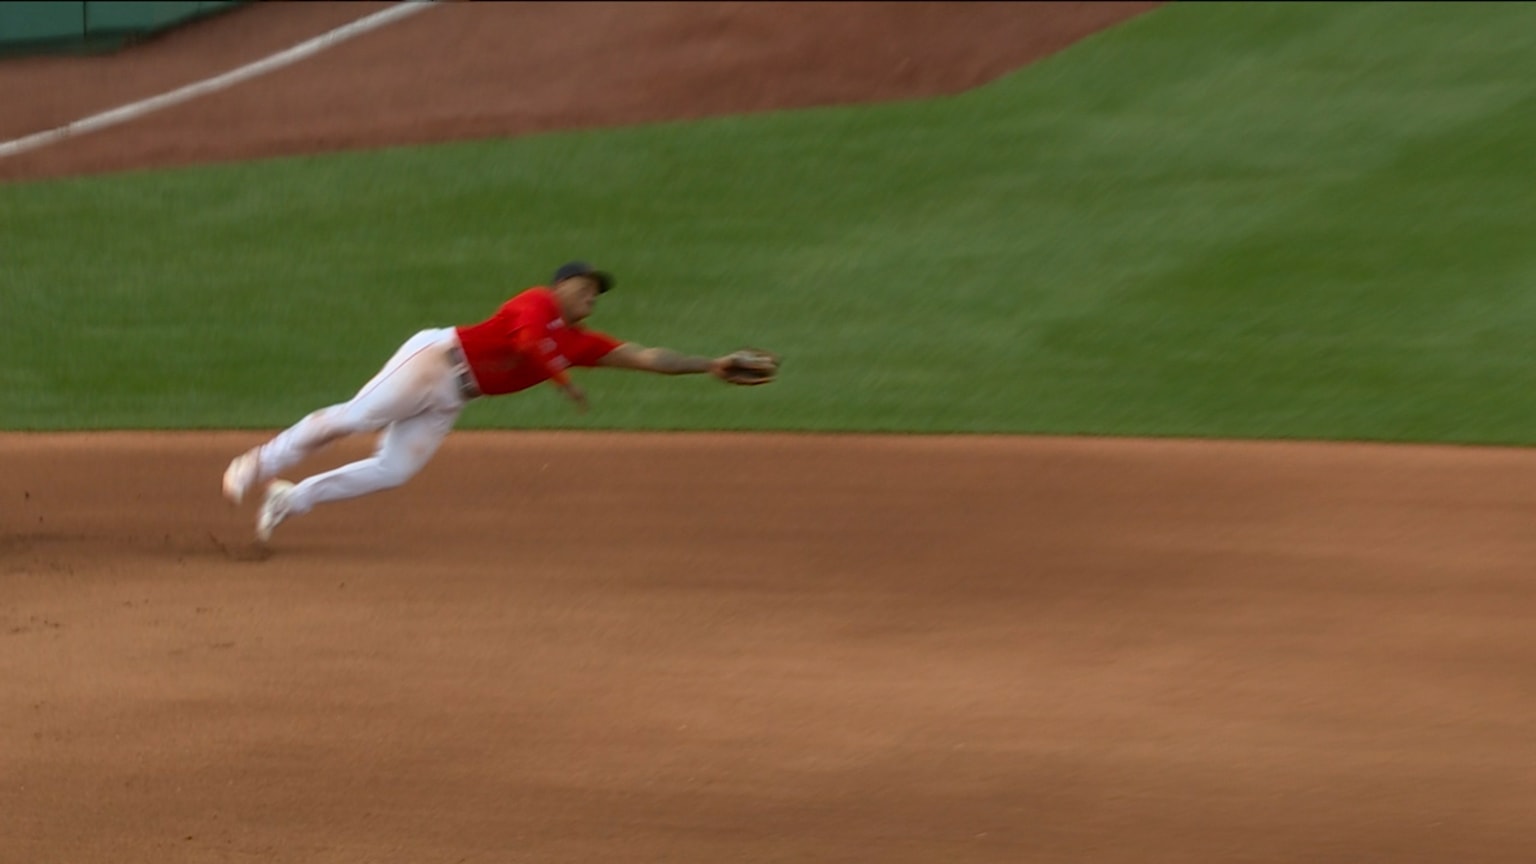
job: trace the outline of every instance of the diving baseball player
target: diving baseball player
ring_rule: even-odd
[[[551,380],[580,412],[588,408],[585,394],[568,375],[569,367],[609,367],[670,375],[709,374],[729,383],[749,386],[771,382],[778,374],[779,358],[770,352],[745,349],[716,358],[686,355],[668,349],[625,342],[583,327],[599,296],[614,287],[612,275],[577,260],[559,267],[548,285],[529,288],[508,300],[489,319],[473,325],[425,329],[408,338],[375,376],[348,401],[314,411],[271,440],[236,457],[223,474],[223,495],[236,505],[265,484],[256,524],[256,539],[266,544],[279,524],[324,503],[352,498],[404,484],[430,460],[467,404],[476,398],[514,393]],[[324,446],[348,435],[384,430],[373,456],[292,483],[275,477]]]

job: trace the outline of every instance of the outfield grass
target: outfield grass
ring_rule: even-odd
[[[60,181],[0,186],[0,426],[19,429],[279,426],[352,393],[415,328],[473,321],[568,257],[588,257],[617,271],[621,285],[603,299],[592,325],[638,341],[707,354],[750,342],[778,349],[788,358],[781,383],[754,389],[607,371],[581,373],[595,410],[579,417],[549,388],[470,406],[464,427],[849,430],[1328,438],[1526,444],[1536,440],[1536,243],[1536,4],[1173,4],[959,98]]]

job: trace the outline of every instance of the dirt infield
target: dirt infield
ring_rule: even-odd
[[[1536,452],[1500,449],[1024,438],[458,432],[407,488],[322,508],[283,527],[269,553],[250,544],[252,510],[226,507],[217,484],[226,461],[264,436],[248,433],[0,435],[0,864],[179,862],[1313,862],[1525,862],[1536,845],[1535,632]],[[986,4],[959,20],[923,4],[488,4],[435,9],[306,64],[161,116],[6,163],[14,178],[589,123],[931,92],[968,86],[1143,7]],[[0,64],[0,135],[15,136],[256,57],[383,5],[260,4],[112,58]],[[575,32],[605,60],[512,92],[494,85],[512,66],[567,42]],[[378,119],[382,57],[475,96],[455,104],[426,86]],[[55,102],[17,110],[18,70],[40,82],[113,70],[111,94],[59,85]],[[349,441],[303,472],[361,455],[368,442]],[[624,69],[629,90],[598,81]]]
[[[270,558],[253,552],[248,513],[218,502],[217,475],[250,434],[2,437],[5,601],[0,613],[6,812],[15,827],[5,861],[1284,861],[1523,861],[1536,783],[1531,752],[1531,508],[1536,458],[1518,451],[1010,439],[459,433],[412,487],[318,511],[285,527]]]

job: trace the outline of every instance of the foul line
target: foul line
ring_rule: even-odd
[[[78,135],[110,127],[242,82],[314,55],[343,41],[428,8],[434,0],[404,0],[399,4],[337,28],[273,55],[217,76],[156,96],[75,121],[56,128],[0,143],[0,158],[16,155]]]

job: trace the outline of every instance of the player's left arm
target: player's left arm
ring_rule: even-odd
[[[600,366],[650,372],[666,375],[705,374],[718,374],[726,358],[714,358],[686,354],[662,347],[650,347],[627,341],[607,353],[596,362]]]

